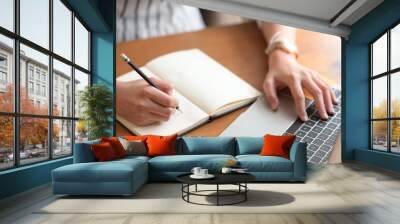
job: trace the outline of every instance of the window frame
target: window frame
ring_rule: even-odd
[[[72,8],[65,0],[59,0],[67,9],[71,11],[71,16],[70,20],[71,24],[71,59],[68,59],[54,52],[53,45],[53,0],[48,0],[49,6],[49,45],[48,49],[27,39],[20,35],[20,0],[14,0],[13,3],[14,16],[13,20],[14,32],[0,26],[0,35],[13,39],[12,68],[14,83],[13,104],[13,112],[4,112],[0,111],[0,116],[11,117],[13,121],[13,166],[0,168],[0,172],[6,170],[14,169],[20,167],[27,166],[56,159],[56,160],[72,156],[74,151],[75,135],[75,130],[76,122],[80,118],[75,116],[75,108],[72,107],[70,116],[59,116],[53,115],[53,59],[72,67],[71,68],[71,92],[72,94],[71,105],[75,105],[75,69],[76,69],[88,75],[88,86],[92,86],[92,68],[91,53],[92,45],[91,43],[92,31],[83,20]],[[20,43],[48,56],[49,60],[48,65],[48,84],[46,89],[48,98],[48,111],[46,115],[21,113],[20,108]],[[47,119],[48,124],[47,149],[48,153],[47,157],[40,161],[31,163],[21,164],[20,153],[20,119],[25,117],[28,118],[42,118]],[[54,151],[53,140],[53,121],[62,120],[71,121],[71,153],[67,155],[57,156],[52,155]],[[88,32],[88,61],[89,63],[88,70],[75,63],[75,18],[81,23]],[[36,70],[33,70],[33,80],[35,85],[36,75]],[[28,71],[26,76],[29,81],[30,79]],[[39,77],[39,83],[41,83],[41,77]]]
[[[392,117],[392,110],[391,106],[392,102],[391,95],[391,83],[392,75],[394,75],[400,71],[400,67],[395,68],[391,69],[391,32],[395,27],[400,26],[400,21],[397,21],[380,34],[368,44],[369,50],[369,113],[369,148],[370,150],[383,152],[396,154],[400,154],[400,152],[396,152],[392,151],[392,143],[391,128],[392,121],[400,121],[400,117]],[[387,104],[386,106],[387,114],[385,118],[373,118],[373,81],[377,79],[382,77],[386,77],[387,93]],[[382,73],[374,75],[373,72],[373,44],[378,40],[386,34],[387,36],[387,64],[386,71]],[[373,122],[377,121],[386,121],[387,128],[386,149],[385,151],[374,148],[373,127]]]

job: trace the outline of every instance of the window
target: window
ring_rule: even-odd
[[[0,84],[5,86],[7,83],[7,76],[6,72],[2,71],[0,71]]]
[[[20,44],[20,54],[24,54],[25,57],[20,59],[20,112],[24,114],[44,115],[48,114],[48,98],[45,98],[44,93],[42,89],[42,77],[43,73],[48,73],[49,60],[49,56],[46,54],[34,49],[31,47],[24,44]],[[25,70],[26,66],[32,66],[35,71],[35,91],[33,95],[29,95],[29,87],[26,86],[26,77]],[[42,103],[34,105],[28,103],[24,103],[29,99],[39,100],[43,102]],[[48,85],[47,80],[43,84]],[[29,62],[29,65],[26,63]]]
[[[42,91],[41,92],[42,96],[46,97],[46,86],[42,85]]]
[[[14,79],[14,75],[13,66],[11,66],[13,56],[14,48],[14,40],[0,33],[0,61],[2,61],[0,68],[1,77],[0,84],[0,113],[12,113],[14,110],[14,85],[13,81]],[[0,0],[0,7],[1,7],[4,2]],[[3,8],[0,8],[0,13],[2,13]],[[0,15],[0,21],[2,17],[4,15]],[[0,142],[0,148],[2,148],[2,144]],[[4,59],[8,59],[6,63]],[[1,27],[1,21],[0,24]],[[1,165],[1,159],[0,162]]]
[[[28,84],[28,92],[29,94],[33,94],[34,92],[34,85],[32,81],[29,81]]]
[[[19,158],[22,165],[41,161],[49,159],[48,129],[48,119],[27,117],[21,117],[20,120],[20,124],[19,128],[20,132],[19,145]],[[41,104],[38,101],[37,104]]]
[[[7,90],[7,73],[4,71],[0,70],[0,93],[8,91]]]
[[[64,84],[68,83],[72,84],[72,70],[71,66],[65,64],[59,61],[54,59],[53,62],[54,67],[53,72],[53,76],[54,80],[53,85],[53,89],[54,93],[53,98],[53,114],[61,114],[62,116],[66,116],[71,117],[72,115],[72,109],[70,106],[66,109],[64,113],[60,113],[61,111],[60,107],[65,105],[65,101],[64,96],[69,96],[69,99],[71,102],[67,102],[68,106],[72,104],[72,98],[70,96],[72,95],[72,91],[69,89],[65,89]],[[57,100],[61,99],[61,103]]]
[[[399,43],[400,37],[400,25],[397,25],[396,27],[391,30],[391,44],[390,42],[391,52],[390,50],[391,56],[390,55],[391,60],[391,69],[395,69],[400,67],[400,41]]]
[[[14,1],[12,0],[1,0],[0,3],[0,26],[11,31],[15,30],[14,29],[14,19],[13,21],[14,15]]]
[[[0,54],[0,67],[5,68],[7,67],[7,56],[2,54]]]
[[[86,86],[90,85],[91,72],[90,67],[90,32],[85,25],[66,2],[61,0],[0,0],[0,26],[5,29],[0,29],[0,170],[7,169],[72,155],[74,142],[78,139],[82,140],[87,139],[86,126],[79,121],[79,113],[73,105],[77,105],[79,98],[77,94]],[[1,83],[6,83],[7,88],[1,89]],[[14,30],[14,21],[19,21],[16,26]],[[14,58],[20,58],[16,62]],[[15,90],[20,94],[14,94]],[[14,99],[14,95],[20,97]]]
[[[34,75],[33,68],[32,66],[29,66],[29,72],[28,70],[29,79],[33,80],[34,79]]]
[[[84,73],[77,70],[75,72],[75,113],[76,118],[77,117],[79,117],[81,112],[79,104],[80,102],[79,96],[80,98],[80,94],[89,84],[89,75]]]
[[[36,69],[36,80],[39,81],[40,81],[40,70],[38,69]],[[39,52],[39,54],[40,54],[40,53]]]
[[[55,119],[57,120],[53,120],[53,144],[54,148],[53,153],[53,157],[59,157],[67,155],[70,155],[72,152],[72,121],[70,120],[65,120]]]
[[[370,45],[371,59],[371,73],[370,77],[371,93],[371,149],[395,153],[400,153],[400,93],[397,88],[400,84],[400,25],[397,25],[386,32],[382,35]]]
[[[8,84],[7,77],[8,64],[7,55],[4,54],[0,52],[0,91],[5,93],[7,85]]]
[[[14,149],[13,151],[14,145],[13,139],[14,137],[14,130],[13,117],[11,116],[6,116],[0,115],[0,136],[2,136],[2,138],[0,138],[0,169],[4,169],[13,167],[14,165]]]
[[[39,96],[40,94],[40,84],[36,84],[36,95]]]
[[[20,35],[27,39],[28,39],[37,44],[47,49],[49,48],[49,13],[44,13],[49,11],[49,0],[37,0],[33,1],[31,0],[20,0]]]
[[[86,69],[89,69],[89,33],[79,20],[75,18],[75,63]]]
[[[6,73],[2,71],[0,71],[0,83],[6,84],[7,80],[7,73]]]
[[[72,41],[72,22],[71,24],[72,13],[61,1],[57,0],[53,0],[53,15],[55,15],[53,21],[54,24],[53,37],[54,52],[60,55],[69,60],[72,60],[71,55]]]

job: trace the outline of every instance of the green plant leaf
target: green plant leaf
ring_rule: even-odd
[[[112,117],[113,113],[112,109],[113,107],[113,103],[112,92],[105,85],[101,84],[96,84],[85,88],[80,94],[80,105],[79,105],[82,109],[82,114],[81,118],[87,126],[89,135],[89,139],[96,139],[102,137],[109,136],[109,133],[106,131],[112,126]]]

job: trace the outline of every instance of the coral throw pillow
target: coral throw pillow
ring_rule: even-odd
[[[107,142],[103,142],[103,143],[96,144],[92,144],[91,147],[91,149],[97,161],[101,162],[113,160],[117,158],[117,157],[113,148],[111,144]]]
[[[123,146],[120,142],[118,138],[116,137],[103,137],[101,140],[101,142],[108,142],[112,147],[114,151],[117,158],[125,157],[126,155],[126,151]]]
[[[145,142],[148,136],[149,135],[143,135],[141,136],[123,136],[123,138],[129,141],[135,141],[139,140]]]
[[[295,140],[296,136],[294,135],[276,136],[268,134],[264,136],[264,140],[263,147],[261,150],[260,155],[265,156],[278,156],[283,157],[289,159],[290,151],[290,149],[292,145]]]
[[[149,136],[148,136],[146,141],[148,150],[148,156],[152,157],[164,155],[175,155],[176,153],[176,146],[175,148],[176,143],[177,135],[165,136],[161,136],[151,135]]]

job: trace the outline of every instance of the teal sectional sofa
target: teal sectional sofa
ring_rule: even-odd
[[[150,157],[142,156],[128,156],[121,159],[105,162],[96,162],[89,145],[100,142],[96,141],[75,144],[74,163],[56,169],[52,171],[53,194],[82,195],[132,195],[142,186],[149,181],[154,182],[176,181],[176,177],[181,174],[190,172],[193,167],[199,166],[208,169],[212,172],[218,172],[231,159],[236,160],[242,168],[247,168],[250,173],[254,175],[257,182],[304,182],[306,178],[307,163],[306,152],[306,144],[297,142],[292,145],[289,159],[273,156],[262,156],[258,155],[263,144],[263,137],[182,137],[177,139],[176,149],[178,155]]]

